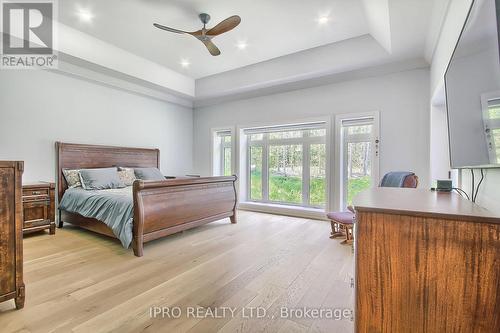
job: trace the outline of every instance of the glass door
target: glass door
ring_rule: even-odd
[[[366,118],[362,119],[351,119],[342,121],[342,168],[343,172],[342,191],[342,207],[343,209],[352,204],[353,198],[361,192],[373,186],[375,177],[373,171],[374,159],[378,157],[378,140],[375,136],[374,123],[374,118]]]

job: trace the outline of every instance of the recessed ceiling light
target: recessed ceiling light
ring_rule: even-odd
[[[323,25],[327,24],[330,20],[330,17],[327,15],[321,15],[323,16],[319,16],[317,19],[318,24]]]
[[[182,59],[180,62],[181,66],[184,68],[188,68],[190,65],[190,63],[188,59]]]
[[[238,41],[236,45],[239,50],[244,50],[246,49],[248,45],[246,41]]]
[[[79,9],[78,9],[77,13],[76,13],[80,20],[80,21],[85,22],[90,22],[93,20],[94,16],[92,12],[90,10],[81,8]]]

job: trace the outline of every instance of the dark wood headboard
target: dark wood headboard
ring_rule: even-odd
[[[56,142],[58,199],[61,200],[62,196],[67,188],[66,182],[62,172],[63,169],[101,168],[118,166],[131,167],[160,167],[160,154],[159,149],[133,148],[93,145],[75,144]]]

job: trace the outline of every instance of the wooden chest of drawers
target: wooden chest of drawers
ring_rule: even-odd
[[[355,252],[356,270],[356,333],[386,332],[438,333],[451,332],[500,332],[500,217],[453,193],[438,193],[425,190],[386,188],[377,188],[360,193],[354,201],[356,212]]]
[[[22,188],[21,188],[23,168],[23,162],[10,162],[0,161],[0,302],[11,299],[15,299],[16,308],[20,309],[24,306],[25,288],[23,281],[23,246],[22,239],[23,235],[22,228]]]
[[[50,234],[55,234],[55,202],[54,198],[55,190],[55,183],[48,183],[40,182],[42,183],[26,184],[23,185],[23,211],[24,215],[23,232],[26,233],[49,229]]]

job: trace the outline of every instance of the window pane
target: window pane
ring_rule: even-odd
[[[493,146],[494,151],[495,149],[496,163],[500,163],[500,129],[494,129],[491,131],[492,135],[492,139],[494,147]]]
[[[224,174],[225,176],[229,176],[232,174],[231,165],[231,149],[230,147],[226,147],[225,149],[224,147],[224,167],[223,165],[224,170]]]
[[[226,143],[231,143],[231,137],[229,134],[228,136],[224,136],[223,138],[223,142]]]
[[[310,130],[309,132],[309,136],[312,137],[318,137],[325,136],[326,134],[326,129],[317,129],[315,130]]]
[[[347,129],[348,135],[355,134],[362,134],[371,133],[372,129],[372,125],[361,125],[357,126],[350,126],[346,127]]]
[[[500,119],[500,99],[494,99],[488,101],[488,118],[491,119]]]
[[[347,195],[347,204],[352,205],[352,200],[357,194],[366,189],[370,188],[371,184],[371,143],[368,142],[347,143],[347,178],[348,182]]]
[[[250,199],[255,200],[262,200],[262,147],[258,147],[252,146],[250,149]]]
[[[495,146],[499,148],[500,148],[500,129],[495,129],[493,130],[492,131],[493,141]]]
[[[324,207],[326,202],[326,148],[325,144],[312,144],[310,147],[310,205],[315,206]]]
[[[273,140],[280,139],[299,138],[301,138],[303,133],[303,131],[287,131],[283,132],[273,132],[269,133],[269,139]]]
[[[271,145],[269,149],[269,200],[278,202],[289,203],[302,203],[302,145]]]
[[[500,119],[500,107],[490,107],[489,110],[489,119]]]
[[[252,141],[256,141],[263,140],[263,134],[253,134],[251,135],[250,136],[250,140]]]

